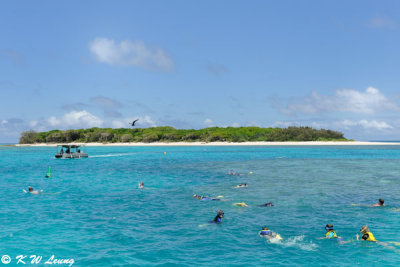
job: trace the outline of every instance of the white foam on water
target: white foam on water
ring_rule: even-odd
[[[111,154],[101,155],[89,156],[89,158],[93,158],[106,157],[119,157],[133,155],[137,154],[135,153],[124,153],[122,154]]]
[[[318,247],[318,245],[313,243],[312,241],[308,242],[305,242],[304,240],[305,236],[304,235],[298,236],[297,236],[282,240],[278,243],[285,247],[297,247],[303,250],[310,251],[315,251]]]

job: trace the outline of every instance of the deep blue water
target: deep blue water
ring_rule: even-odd
[[[256,266],[276,265],[331,266],[398,266],[400,262],[400,247],[390,241],[400,242],[400,212],[394,209],[400,208],[400,146],[381,146],[214,147],[87,147],[88,159],[53,159],[56,148],[0,147],[0,239],[2,246],[1,255],[10,255],[13,267],[17,255],[42,255],[44,261],[52,255],[60,259],[74,259],[74,266],[138,266],[148,265],[171,266],[249,265]],[[368,224],[377,239],[385,243],[355,242],[355,236],[363,224]],[[325,234],[324,225],[333,223],[338,234],[350,243],[340,244],[334,240],[319,240]],[[257,235],[264,224],[283,237],[282,242],[270,243]],[[212,196],[222,195],[226,201],[200,201],[192,197],[193,194]],[[226,213],[223,223],[218,225],[208,223],[220,208]],[[351,205],[376,203],[378,198],[384,198],[388,206],[376,208]],[[22,193],[29,185],[47,194],[35,195]],[[237,176],[227,175],[230,169],[247,175]],[[275,207],[257,207],[269,201],[275,202]],[[49,165],[52,169],[52,178],[44,178]],[[247,188],[232,189],[236,184],[247,183]],[[136,189],[139,181],[145,182],[145,189]],[[237,202],[247,202],[248,207],[233,206]]]

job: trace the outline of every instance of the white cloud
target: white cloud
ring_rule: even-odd
[[[54,116],[52,116],[47,119],[47,123],[52,126],[57,126],[61,124],[60,120],[59,120]]]
[[[380,131],[383,130],[393,129],[393,127],[384,121],[370,120],[371,121],[365,120],[354,121],[348,120],[344,120],[342,121],[337,123],[338,126],[341,126],[345,128],[356,127],[360,126],[361,127],[365,129],[378,130]]]
[[[205,124],[209,125],[213,123],[214,122],[210,119],[208,118],[207,117],[204,121]]]
[[[328,112],[347,112],[369,114],[377,113],[377,112],[389,110],[394,111],[400,111],[400,107],[391,101],[377,89],[369,86],[364,92],[357,91],[352,89],[344,89],[336,90],[334,95],[329,96],[327,95],[321,95],[316,92],[312,92],[311,96],[301,100],[293,101],[287,104],[287,108],[282,109],[283,112],[287,114],[305,113],[314,114]]]
[[[74,128],[82,127],[86,128],[95,127],[100,127],[103,125],[103,121],[94,115],[85,110],[81,110],[83,111],[72,111],[63,115],[60,119],[54,116],[49,117],[46,122],[49,126],[56,127],[60,127],[64,129],[67,128],[71,128],[76,127]]]
[[[134,66],[138,66],[148,70],[174,71],[174,62],[166,53],[162,48],[151,48],[145,45],[144,41],[136,41],[132,42],[127,40],[117,44],[113,40],[105,38],[97,38],[89,43],[89,48],[91,52],[99,62],[106,63],[111,65]]]

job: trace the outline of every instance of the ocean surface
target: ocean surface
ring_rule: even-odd
[[[0,223],[1,261],[12,260],[7,266],[17,266],[17,256],[22,255],[26,264],[30,266],[31,255],[42,256],[41,265],[50,259],[64,261],[60,266],[68,266],[67,261],[73,259],[73,266],[315,266],[400,266],[400,237],[400,186],[400,146],[319,146],[179,147],[88,147],[89,159],[54,159],[55,148],[4,147],[0,149]],[[357,242],[354,237],[365,223],[380,242]],[[283,236],[283,241],[271,243],[257,234],[264,225]],[[335,240],[319,239],[325,235],[324,226],[329,223],[334,224],[337,234],[349,243],[340,243]],[[221,224],[209,223],[221,208],[226,216]],[[220,201],[199,201],[192,194],[214,197],[223,196]],[[28,186],[44,192],[39,195],[24,193]],[[376,202],[383,197],[387,207],[367,207]],[[52,178],[44,178],[49,166],[52,170]],[[270,201],[274,203],[275,207],[258,207]],[[232,188],[241,183],[248,183],[248,188]],[[235,202],[246,202],[248,207],[234,206]],[[144,181],[145,189],[137,189],[140,181]],[[230,169],[243,175],[228,175]]]

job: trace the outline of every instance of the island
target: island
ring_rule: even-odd
[[[345,138],[343,133],[337,131],[322,129],[315,129],[311,127],[264,128],[258,127],[214,127],[199,129],[177,129],[167,126],[161,127],[139,128],[127,129],[129,128],[98,128],[96,127],[85,129],[53,130],[45,132],[38,132],[31,130],[22,132],[19,140],[19,144],[30,144],[79,143],[156,143],[161,142],[165,143],[184,142],[203,142],[207,143],[216,142],[231,142],[235,143],[246,142],[288,142],[311,141],[352,141]]]

